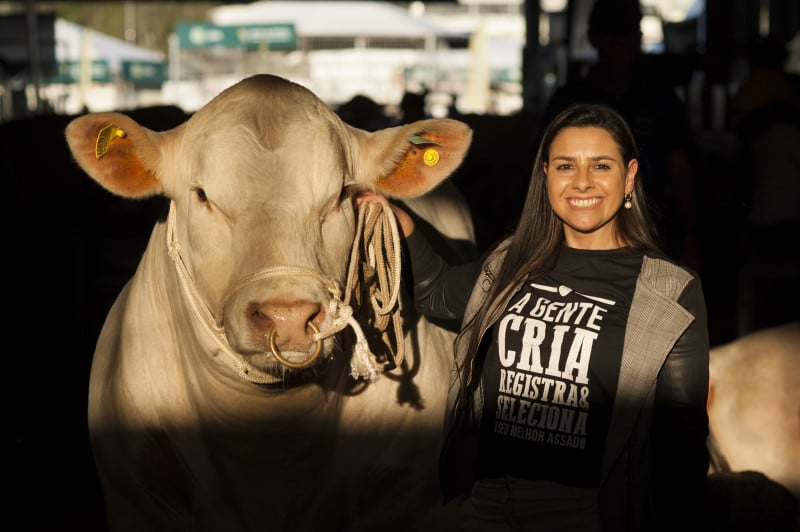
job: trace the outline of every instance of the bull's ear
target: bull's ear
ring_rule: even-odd
[[[356,153],[359,160],[355,161],[356,181],[366,188],[379,191],[389,197],[408,198],[419,196],[429,191],[453,173],[464,160],[472,139],[472,130],[467,124],[453,119],[427,119],[400,126],[385,129],[370,133],[358,132],[356,136],[359,145]]]
[[[118,195],[131,198],[143,198],[160,193],[162,189],[156,171],[159,158],[158,140],[160,134],[146,129],[129,117],[120,113],[92,113],[77,118],[70,122],[65,131],[66,139],[73,156],[82,169],[106,189]]]

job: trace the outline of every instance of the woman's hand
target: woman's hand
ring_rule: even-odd
[[[360,206],[362,203],[369,202],[379,203],[384,205],[388,205],[392,211],[398,223],[401,235],[406,238],[413,233],[415,226],[414,222],[410,215],[403,209],[391,202],[384,196],[380,194],[367,191],[356,194],[355,201],[356,206]]]

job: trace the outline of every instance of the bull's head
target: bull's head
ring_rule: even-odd
[[[76,118],[66,129],[67,140],[77,162],[96,181],[113,193],[135,199],[161,194],[171,200],[167,227],[153,232],[165,238],[162,250],[172,258],[172,275],[186,288],[187,300],[207,331],[234,360],[237,369],[252,380],[267,382],[283,375],[287,368],[304,368],[332,354],[336,333],[347,319],[348,305],[341,299],[357,225],[352,199],[357,190],[377,190],[391,197],[408,198],[422,195],[449,176],[463,160],[472,138],[468,125],[451,119],[431,119],[371,132],[348,126],[309,90],[276,76],[256,75],[228,88],[177,128],[161,132],[151,131],[120,113],[95,113]]]

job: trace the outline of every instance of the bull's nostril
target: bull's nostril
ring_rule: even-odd
[[[254,302],[251,302],[246,305],[245,311],[246,315],[252,318],[265,319],[267,318],[266,314],[262,312],[262,311],[258,303]]]
[[[267,315],[256,309],[251,314],[251,318],[253,319],[257,326],[262,327],[269,327],[273,325],[273,318]]]
[[[254,331],[257,331],[259,335],[269,335],[274,328],[275,324],[273,319],[269,314],[265,312],[256,304],[250,304],[247,309],[247,320]]]
[[[316,311],[311,316],[308,321],[309,321],[309,326],[319,328],[325,320],[326,314],[324,307],[321,305],[317,305]]]

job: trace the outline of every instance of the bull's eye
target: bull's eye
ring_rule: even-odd
[[[347,206],[352,207],[354,199],[358,191],[355,186],[346,186],[341,189],[339,196],[338,204],[342,206]]]
[[[320,222],[324,223],[327,217],[332,213],[339,212],[342,207],[343,200],[347,199],[348,194],[344,188],[342,190],[334,194],[329,198],[320,215]]]
[[[202,188],[198,188],[197,187],[196,192],[198,199],[202,202],[206,202],[208,199],[205,192]]]

